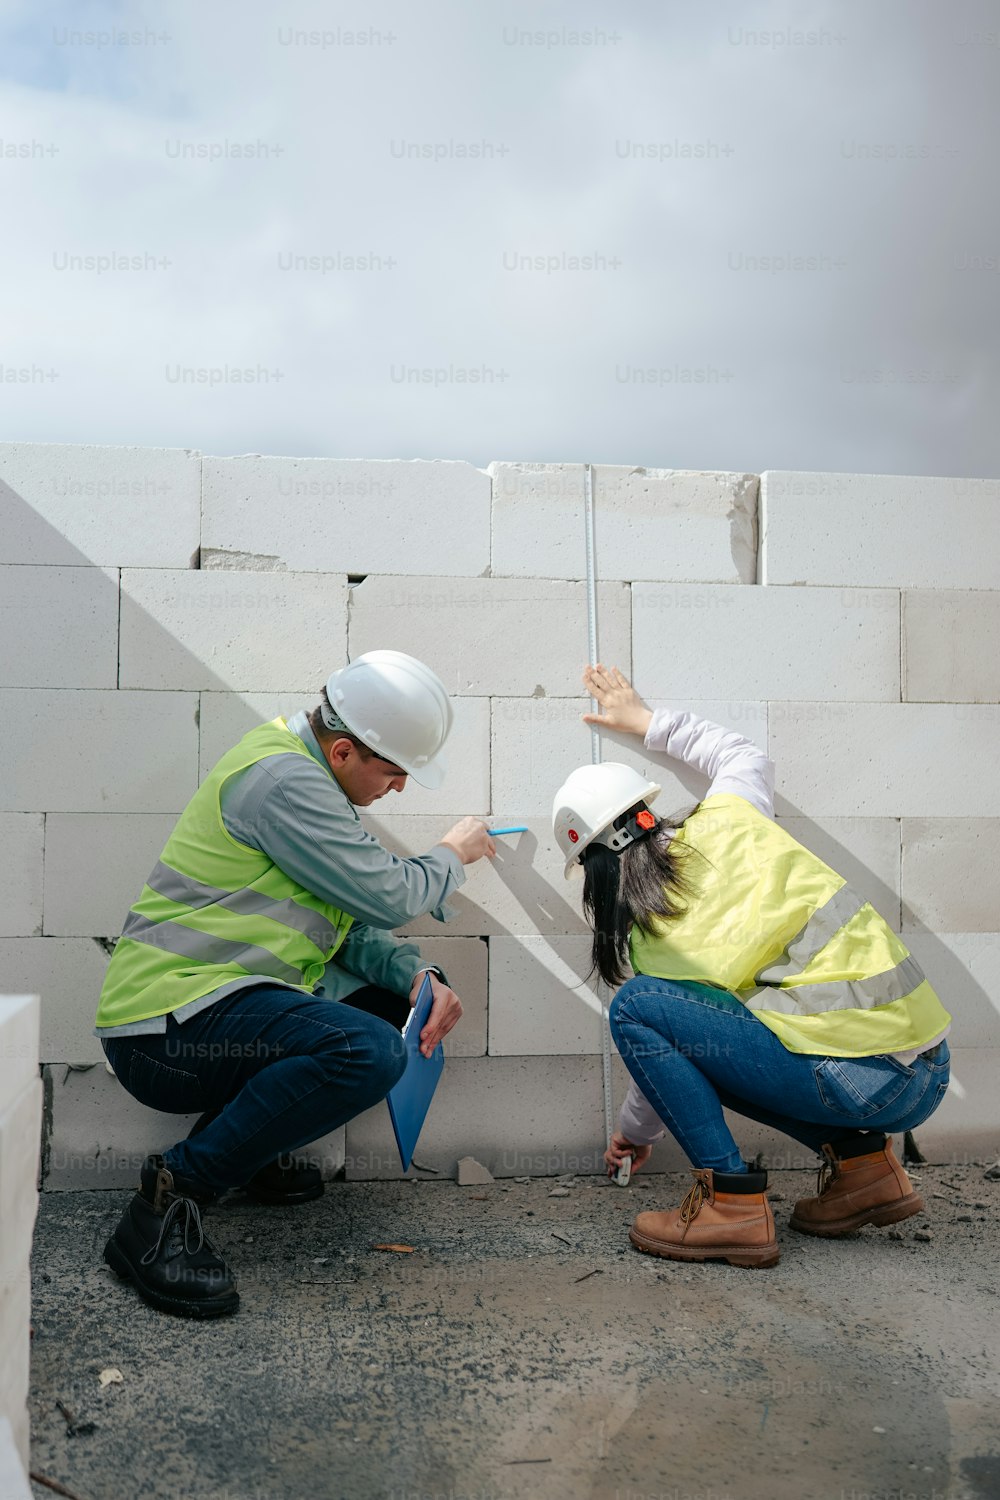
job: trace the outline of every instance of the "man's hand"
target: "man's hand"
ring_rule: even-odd
[[[459,997],[432,972],[423,970],[414,977],[409,998],[410,1006],[414,1006],[426,972],[432,986],[433,1004],[428,1020],[420,1034],[420,1053],[429,1058],[438,1043],[457,1023],[463,1012]]]
[[[631,1155],[632,1159],[632,1173],[636,1172],[648,1160],[652,1150],[652,1145],[637,1145],[630,1142],[616,1130],[612,1137],[611,1143],[604,1154],[604,1158],[609,1176],[612,1176],[625,1157]]]
[[[597,700],[603,712],[598,714],[583,714],[583,721],[601,728],[645,736],[653,714],[617,667],[607,669],[600,663],[595,667],[588,666],[583,672],[583,683],[590,695]]]
[[[496,847],[493,839],[489,837],[486,824],[479,818],[469,816],[462,819],[439,841],[441,845],[452,849],[458,856],[464,865],[470,864],[484,856],[494,858]]]

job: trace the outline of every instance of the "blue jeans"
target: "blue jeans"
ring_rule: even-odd
[[[639,976],[624,983],[611,1005],[611,1033],[629,1073],[695,1167],[730,1173],[747,1169],[723,1115],[723,1107],[780,1131],[818,1153],[823,1144],[857,1131],[904,1132],[924,1122],[939,1105],[948,1087],[950,1059],[946,1041],[906,1066],[888,1056],[833,1058],[790,1052],[755,1015],[728,992],[705,985]]]
[[[409,1012],[408,1000],[370,986],[355,993],[348,1003],[311,997],[284,987],[263,985],[233,993],[180,1024],[168,1015],[165,1034],[103,1039],[104,1050],[119,1080],[138,1101],[154,1109],[178,1114],[206,1112],[213,1117],[192,1135],[163,1152],[166,1166],[216,1194],[245,1182],[277,1157],[331,1132],[384,1097],[405,1068],[405,1053],[399,1029]]]

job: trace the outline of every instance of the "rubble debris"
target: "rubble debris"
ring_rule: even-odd
[[[475,1185],[481,1185],[491,1183],[495,1180],[492,1174],[482,1164],[472,1157],[462,1157],[457,1164],[457,1181],[460,1186]]]
[[[559,1186],[554,1188],[549,1192],[548,1197],[555,1198],[567,1197],[571,1195],[570,1188]]]
[[[107,1367],[100,1372],[98,1378],[100,1386],[103,1388],[111,1384],[124,1383],[124,1377],[121,1371],[116,1367]]]
[[[372,1250],[400,1253],[414,1253],[415,1248],[411,1245],[400,1243],[376,1243],[371,1246]]]

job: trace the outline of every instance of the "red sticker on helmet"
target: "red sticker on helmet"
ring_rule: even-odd
[[[568,838],[573,844],[579,841],[579,835],[575,829],[570,828],[568,831]]]
[[[645,830],[651,829],[655,824],[656,820],[653,814],[647,810],[642,810],[636,816],[636,822],[639,827]]]

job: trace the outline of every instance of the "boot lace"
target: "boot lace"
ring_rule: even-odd
[[[835,1158],[827,1157],[820,1165],[817,1176],[817,1196],[822,1196],[828,1188],[832,1186],[838,1174],[838,1164]]]
[[[205,1234],[197,1201],[189,1197],[175,1196],[165,1211],[157,1242],[141,1258],[141,1263],[146,1266],[154,1262],[168,1236],[183,1244],[183,1248],[188,1255],[195,1254],[204,1247],[212,1248]],[[196,1232],[197,1242],[192,1246],[189,1239]]]
[[[682,1203],[679,1210],[679,1218],[682,1223],[687,1224],[696,1216],[707,1195],[707,1189],[705,1184],[700,1178],[695,1181]]]

